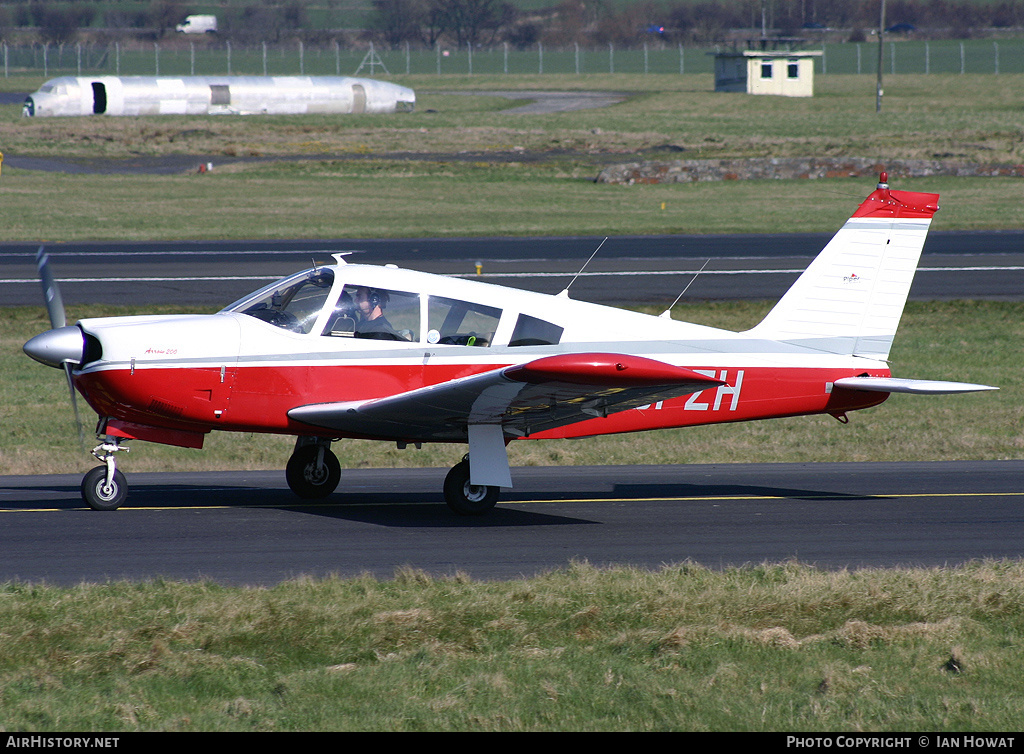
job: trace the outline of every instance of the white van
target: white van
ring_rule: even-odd
[[[200,34],[203,33],[217,33],[217,18],[213,15],[189,15],[182,24],[176,25],[176,31],[182,33]]]

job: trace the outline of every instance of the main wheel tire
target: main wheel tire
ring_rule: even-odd
[[[127,496],[127,485],[124,475],[119,471],[115,470],[110,486],[106,486],[107,466],[98,466],[89,471],[84,477],[81,486],[81,493],[84,500],[92,509],[103,511],[115,510],[122,505]]]
[[[286,468],[286,478],[289,486],[295,494],[304,499],[317,499],[326,497],[335,491],[340,481],[341,475],[340,465],[334,453],[327,448],[323,449],[323,463],[318,465],[319,446],[307,445],[296,450],[290,458]]]
[[[481,515],[491,510],[497,502],[499,496],[500,488],[496,486],[474,485],[470,483],[470,475],[469,462],[464,460],[453,467],[447,475],[444,484],[444,494],[446,502],[450,509],[460,515]]]

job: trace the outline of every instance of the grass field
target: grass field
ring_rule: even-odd
[[[206,118],[84,118],[22,119],[16,106],[0,107],[0,143],[8,154],[84,161],[190,155],[215,164],[213,173],[169,175],[91,175],[34,172],[5,168],[0,183],[0,241],[35,241],[248,238],[605,234],[835,230],[871,187],[861,180],[765,182],[733,181],[710,184],[611,186],[592,182],[603,165],[646,158],[704,158],[786,156],[859,156],[884,161],[914,158],[961,165],[1024,163],[1022,76],[902,76],[889,85],[884,113],[875,113],[871,77],[824,77],[817,97],[805,100],[715,94],[709,78],[657,76],[519,77],[480,77],[408,80],[421,91],[416,113],[387,116]],[[944,208],[936,224],[945,230],[1024,227],[1024,181],[1011,178],[907,178],[894,173],[893,186],[942,192]],[[609,89],[634,93],[627,103],[595,111],[513,116],[499,111],[513,104],[504,98],[456,93],[498,87]],[[259,162],[227,163],[248,156]]]
[[[409,569],[386,581],[367,578],[290,581],[270,589],[228,589],[213,583],[118,583],[59,589],[38,585],[0,584],[0,695],[6,732],[235,731],[746,731],[938,733],[1018,731],[1024,707],[1018,663],[1024,627],[1024,565],[993,561],[954,568],[823,572],[790,563],[716,571],[686,563],[651,572],[624,568],[600,570],[583,564],[525,581],[481,583],[457,576],[440,580]]]

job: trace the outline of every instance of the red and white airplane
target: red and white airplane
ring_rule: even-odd
[[[320,498],[334,492],[342,474],[330,444],[345,437],[395,441],[399,447],[427,442],[468,443],[469,456],[450,470],[443,487],[448,505],[459,514],[480,514],[493,508],[501,489],[513,486],[505,447],[511,440],[563,438],[824,413],[843,419],[848,411],[879,405],[892,393],[952,393],[996,389],[984,385],[892,378],[887,360],[939,195],[890,190],[883,172],[880,183],[760,324],[739,333],[597,305],[553,296],[385,266],[349,264],[338,254],[335,264],[301,272],[267,286],[212,315],[143,316],[87,319],[66,327],[60,296],[41,252],[40,268],[53,328],[31,339],[23,348],[35,360],[67,371],[69,382],[99,415],[95,456],[103,463],[84,476],[81,493],[92,508],[107,510],[121,506],[128,487],[114,460],[126,440],[139,440],[200,449],[209,431],[267,432],[297,436],[286,474],[290,488],[302,498]]]

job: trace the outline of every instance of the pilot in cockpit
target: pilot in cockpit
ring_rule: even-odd
[[[384,311],[389,301],[389,296],[387,292],[372,288],[360,287],[355,292],[354,300],[358,316],[358,320],[355,327],[355,337],[394,340],[402,340],[385,316]]]

